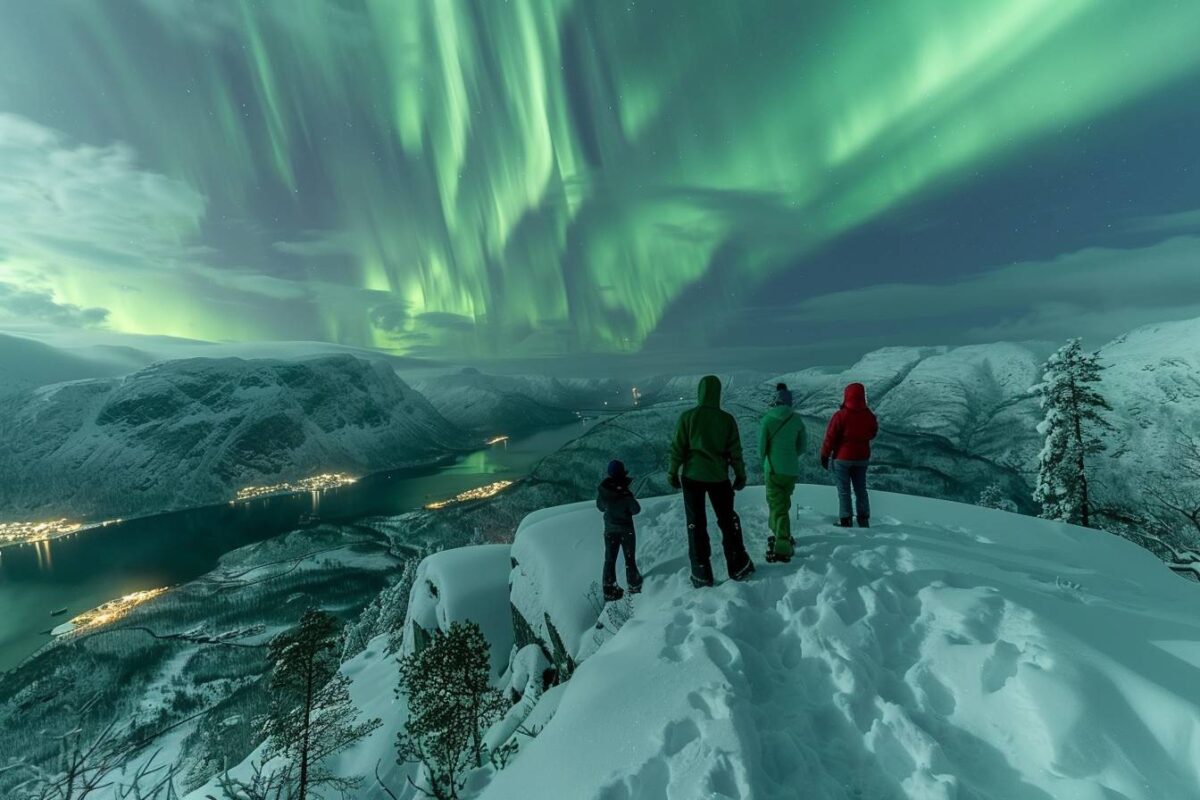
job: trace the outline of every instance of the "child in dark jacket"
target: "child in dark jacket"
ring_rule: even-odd
[[[620,599],[625,595],[616,578],[616,560],[618,551],[623,551],[629,592],[635,594],[641,591],[643,580],[636,565],[635,552],[635,532],[633,516],[641,512],[640,505],[630,489],[631,480],[622,461],[612,460],[607,467],[607,476],[599,486],[596,503],[598,509],[603,512],[605,549],[602,579],[604,598],[606,602]]]

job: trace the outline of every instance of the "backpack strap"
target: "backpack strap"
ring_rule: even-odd
[[[775,474],[775,470],[770,455],[772,442],[774,438],[794,417],[794,411],[793,414],[787,417],[772,431],[769,430],[765,438],[765,457],[771,474]]]

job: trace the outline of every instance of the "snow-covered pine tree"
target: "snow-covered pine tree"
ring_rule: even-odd
[[[272,668],[270,683],[272,703],[264,729],[268,739],[268,752],[286,757],[291,763],[295,777],[295,797],[300,800],[318,796],[322,786],[344,793],[358,785],[359,778],[336,776],[321,768],[322,761],[369,734],[381,724],[379,718],[356,724],[357,711],[348,694],[349,679],[338,672],[340,647],[339,624],[335,617],[318,609],[308,609],[303,615],[297,627],[279,635],[270,643],[269,658]]]
[[[1017,513],[1018,509],[1016,503],[1006,495],[1002,487],[997,483],[993,483],[984,488],[977,499],[976,504],[982,507]]]
[[[487,729],[501,718],[508,706],[502,694],[491,684],[489,645],[479,626],[473,622],[452,622],[448,631],[435,630],[428,646],[400,658],[400,683],[396,694],[406,697],[410,716],[397,737],[397,763],[417,763],[424,767],[428,785],[414,788],[438,800],[456,800],[465,785],[468,769],[482,767],[487,753],[483,738]]]
[[[1046,362],[1043,382],[1034,388],[1045,414],[1037,429],[1045,438],[1039,457],[1038,479],[1033,498],[1043,507],[1041,517],[1077,523],[1090,528],[1092,520],[1092,498],[1090,494],[1087,459],[1105,450],[1097,432],[1112,428],[1101,413],[1112,408],[1097,389],[1103,367],[1099,364],[1096,354],[1083,352],[1079,339],[1072,339]]]

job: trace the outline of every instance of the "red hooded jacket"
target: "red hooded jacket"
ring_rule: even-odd
[[[868,460],[870,456],[870,442],[878,432],[877,418],[867,406],[864,385],[860,383],[851,383],[845,387],[843,404],[830,420],[821,450],[821,459],[831,458],[838,460]]]

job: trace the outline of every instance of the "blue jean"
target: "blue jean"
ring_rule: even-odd
[[[838,491],[840,518],[849,518],[854,516],[851,500],[851,488],[855,497],[857,508],[857,517],[862,518],[870,518],[870,505],[867,490],[867,476],[869,461],[863,460],[833,460],[832,467]]]

